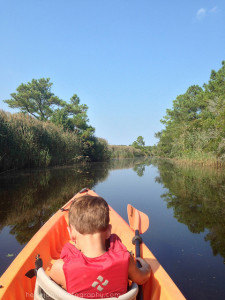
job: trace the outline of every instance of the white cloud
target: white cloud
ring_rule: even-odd
[[[196,19],[201,19],[205,17],[206,13],[206,9],[204,8],[200,8],[197,12],[196,17],[198,18]]]
[[[216,6],[212,7],[211,9],[201,8],[197,11],[196,16],[197,20],[201,20],[207,16],[209,16],[211,14],[217,14],[219,11],[218,7]]]
[[[215,6],[210,10],[210,13],[217,13],[218,12],[218,8],[219,7]]]

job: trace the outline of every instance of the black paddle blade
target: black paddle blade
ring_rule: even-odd
[[[24,275],[27,277],[31,279],[32,278],[37,275],[37,270],[43,266],[43,263],[42,258],[41,260],[39,253],[36,257],[35,266],[37,268],[33,269],[31,269]]]
[[[36,269],[31,269],[24,275],[27,277],[31,279],[32,278],[35,276],[36,276]]]

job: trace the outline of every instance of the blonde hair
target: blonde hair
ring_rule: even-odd
[[[109,223],[109,207],[107,203],[102,197],[96,196],[85,195],[78,198],[73,201],[70,207],[69,214],[69,226],[73,226],[79,233],[84,234],[92,234],[105,231],[108,227]]]

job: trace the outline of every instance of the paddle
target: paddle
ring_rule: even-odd
[[[43,263],[42,258],[41,260],[39,253],[36,257],[35,264],[35,269],[31,269],[24,275],[27,277],[31,279],[32,278],[37,275],[37,270],[42,267],[43,267]]]
[[[135,257],[141,257],[140,249],[140,245],[142,242],[142,238],[140,235],[147,231],[147,230],[149,226],[149,219],[147,215],[133,207],[132,205],[128,204],[127,207],[127,212],[128,216],[129,224],[131,228],[135,233],[135,235],[132,240],[132,243],[135,244]],[[142,286],[139,286],[139,292],[137,296],[138,299],[142,299]],[[141,265],[138,261],[137,261],[137,265],[140,269]]]

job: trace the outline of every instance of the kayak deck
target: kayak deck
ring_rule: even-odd
[[[80,195],[78,194],[64,206],[62,210],[58,210],[42,227],[33,237],[30,241],[18,255],[0,279],[0,284],[2,287],[0,290],[0,299],[4,300],[23,299],[32,299],[34,295],[34,290],[36,277],[30,279],[25,276],[26,272],[34,268],[35,257],[39,254],[43,261],[43,267],[47,274],[48,274],[54,261],[60,257],[60,254],[64,244],[70,240],[67,229],[68,223],[68,209],[72,201]],[[151,266],[152,271],[149,281],[143,285],[143,300],[151,299],[155,300],[162,299],[171,299],[175,300],[185,299],[180,291],[149,249],[148,249],[144,243],[141,246],[141,251],[142,257],[146,259]],[[132,242],[132,240],[134,233],[126,222],[110,207],[110,222],[112,225],[112,233],[116,233],[120,238],[129,251],[135,252],[135,248]],[[89,190],[87,194],[96,195],[93,191]]]

